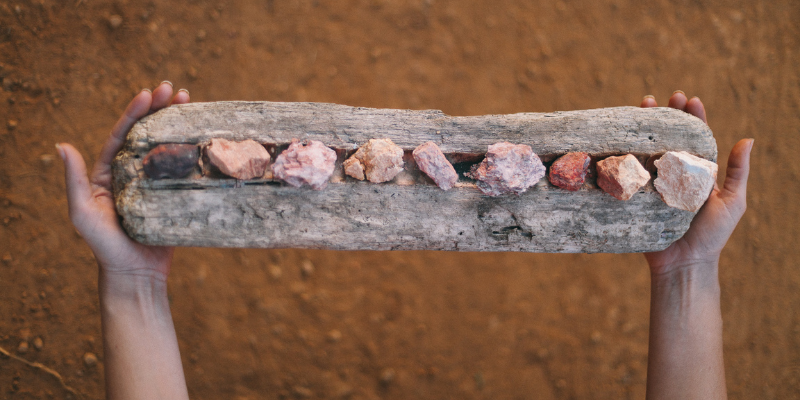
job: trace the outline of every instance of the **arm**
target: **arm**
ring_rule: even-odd
[[[645,254],[651,270],[651,296],[650,335],[647,380],[647,399],[727,399],[723,358],[722,325],[718,271],[720,253],[746,208],[746,188],[752,139],[744,139],[735,145],[729,158],[725,181],[721,189],[716,185],[706,203],[693,220],[690,228],[682,238],[663,251]],[[676,92],[670,99],[668,106],[686,111],[706,121],[704,107],[698,98],[687,99],[683,92]],[[643,107],[656,107],[654,98],[646,97],[642,103]]]
[[[111,190],[111,162],[123,144],[129,130],[138,119],[172,103],[187,103],[190,99],[187,91],[179,91],[173,98],[171,84],[164,82],[153,91],[143,90],[129,104],[124,114],[114,127],[110,137],[103,147],[90,176],[87,176],[86,165],[80,153],[71,145],[63,143],[56,146],[65,166],[67,194],[70,218],[95,255],[99,266],[99,289],[103,335],[107,399],[188,399],[188,395],[176,337],[168,303],[166,282],[173,253],[173,248],[148,246],[135,242],[126,235],[119,223]]]

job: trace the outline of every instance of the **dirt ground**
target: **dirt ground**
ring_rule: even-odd
[[[662,104],[676,88],[705,101],[724,165],[731,146],[742,137],[755,137],[748,210],[722,256],[721,279],[728,388],[733,399],[784,399],[800,397],[800,237],[798,233],[800,186],[800,1],[617,0],[524,1],[432,0],[94,1],[0,1],[0,282],[0,348],[59,373],[64,384],[89,400],[103,398],[103,362],[94,257],[68,221],[62,167],[52,146],[59,140],[75,144],[92,163],[112,125],[135,92],[166,79],[190,90],[194,101],[239,100],[316,101],[361,106],[442,110],[457,115],[584,109],[638,104],[643,94],[654,94]],[[290,250],[228,250],[178,249],[170,281],[171,302],[190,394],[194,399],[329,398],[376,399],[644,398],[648,333],[649,275],[642,255],[572,255],[423,252],[345,252]],[[69,394],[54,375],[0,354],[0,399],[63,398]],[[97,366],[83,363],[87,351],[98,355]],[[315,272],[304,278],[300,269],[310,262]]]

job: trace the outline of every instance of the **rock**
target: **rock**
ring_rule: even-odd
[[[654,182],[655,187],[666,204],[672,207],[692,212],[698,211],[706,201],[712,190],[716,181],[718,170],[718,164],[684,152],[668,152],[654,162],[657,169],[657,177]]]
[[[8,131],[12,131],[15,130],[18,125],[18,121],[13,119],[7,121],[7,127]]]
[[[384,385],[388,385],[394,381],[396,374],[394,369],[392,368],[384,368],[380,373],[379,379],[380,383]]]
[[[118,15],[111,15],[108,19],[109,26],[113,29],[117,29],[118,28],[122,25],[123,21],[122,17]]]
[[[311,140],[302,145],[297,139],[293,139],[292,144],[278,156],[272,168],[274,176],[296,187],[307,185],[316,190],[322,190],[327,186],[328,180],[335,170],[336,152],[318,141]]]
[[[84,354],[83,358],[84,364],[88,367],[94,367],[98,362],[97,356],[90,352],[88,352]]]
[[[313,264],[310,260],[304,260],[301,265],[301,273],[303,277],[307,278],[313,275],[315,271],[315,268]]]
[[[239,142],[235,142],[224,139],[212,139],[206,150],[210,162],[223,173],[234,178],[244,180],[262,177],[266,171],[270,156],[266,149],[260,144],[250,139]]]
[[[549,179],[552,184],[566,190],[573,191],[579,190],[585,181],[590,162],[590,158],[588,154],[584,152],[571,152],[559,158],[550,166]]]
[[[33,347],[38,351],[42,350],[44,344],[42,339],[40,338],[42,337],[36,337],[33,342]]]
[[[329,341],[334,342],[339,342],[342,338],[342,333],[338,330],[334,329],[330,331],[329,331],[327,335]]]
[[[642,187],[649,181],[650,175],[646,170],[633,155],[629,154],[624,156],[609,157],[597,163],[597,174],[598,172],[597,184],[607,193],[620,200],[628,200]]]
[[[412,153],[413,157],[419,168],[433,180],[441,189],[446,190],[452,188],[459,178],[454,168],[434,142],[427,142],[417,147]]]
[[[18,345],[17,352],[21,354],[27,353],[29,349],[29,345],[27,341],[23,341]]]
[[[363,180],[366,178],[364,172],[364,166],[361,161],[354,157],[351,157],[343,162],[343,167],[344,171],[347,175],[359,180]]]
[[[166,178],[175,179],[182,178],[189,174],[197,165],[199,157],[199,150],[198,146],[190,144],[162,144],[157,146],[148,152],[143,161],[143,167],[145,172],[150,178],[157,179],[162,179]]]
[[[302,386],[294,386],[293,391],[294,395],[299,398],[309,398],[313,396],[315,394],[310,389]]]
[[[2,257],[3,264],[4,263],[8,264],[11,263],[13,260],[13,258],[10,253],[5,253]]]
[[[45,154],[40,156],[40,161],[42,165],[42,166],[47,167],[51,166],[54,160],[54,156],[50,154]]]
[[[498,196],[504,194],[515,194],[519,195],[538,182],[545,174],[545,168],[538,156],[532,150],[530,146],[522,144],[517,145],[506,142],[502,142],[489,146],[484,160],[479,164],[472,167],[471,171],[464,175],[478,181],[477,186],[485,194],[491,196]]]
[[[366,144],[361,147],[346,161],[345,172],[349,175],[357,179],[364,179],[359,177],[358,166],[353,165],[355,162],[359,162],[367,180],[374,183],[380,183],[390,181],[402,170],[404,165],[403,158],[403,150],[389,139],[370,139]],[[353,171],[352,175],[348,170]]]

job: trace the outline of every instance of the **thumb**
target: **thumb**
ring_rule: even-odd
[[[87,174],[87,170],[85,162],[80,152],[71,145],[66,143],[56,144],[57,150],[65,165],[65,178],[70,217],[77,228],[78,223],[89,209],[92,196],[92,189]]]
[[[726,171],[726,175],[721,192],[721,195],[727,204],[735,206],[742,214],[746,205],[746,189],[750,166],[750,156],[753,144],[753,139],[742,139],[733,148],[730,154]]]

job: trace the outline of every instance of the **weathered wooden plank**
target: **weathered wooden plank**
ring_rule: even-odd
[[[139,121],[129,135],[127,145],[114,162],[115,188],[118,210],[128,233],[139,242],[164,245],[274,248],[289,247],[340,249],[432,249],[469,251],[624,252],[654,251],[664,248],[684,234],[695,214],[667,207],[649,184],[626,203],[615,199],[589,183],[579,192],[567,192],[542,181],[521,196],[484,197],[473,184],[465,180],[447,192],[419,181],[373,184],[340,177],[322,191],[293,188],[276,182],[205,178],[153,181],[142,175],[140,158],[152,147],[161,143],[205,143],[215,136],[233,140],[253,139],[265,144],[286,144],[293,138],[318,140],[338,150],[353,150],[371,138],[389,138],[408,151],[431,139],[446,153],[482,154],[488,145],[501,141],[529,144],[538,154],[553,156],[572,151],[585,151],[596,157],[630,152],[642,156],[682,150],[716,161],[717,147],[710,130],[700,119],[669,108],[642,109],[630,107],[539,114],[531,113],[469,117],[449,117],[438,111],[384,110],[311,103],[222,102],[172,106]]]

